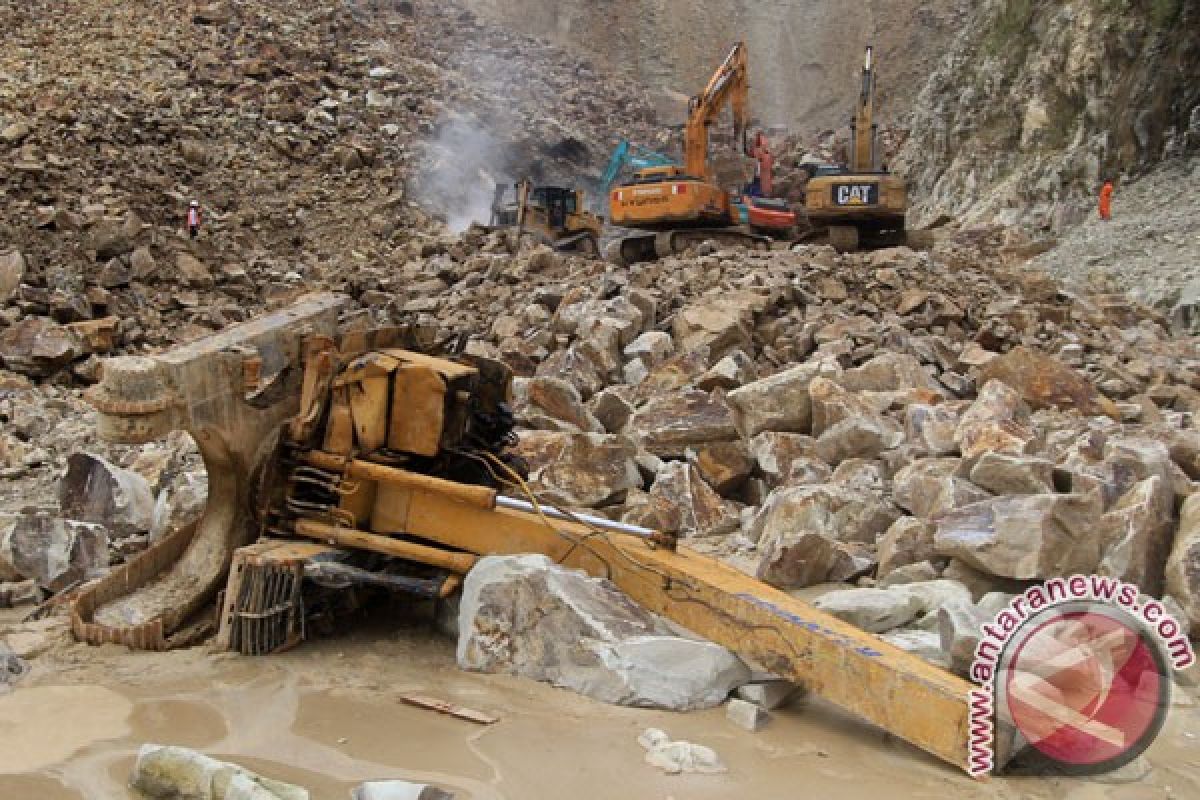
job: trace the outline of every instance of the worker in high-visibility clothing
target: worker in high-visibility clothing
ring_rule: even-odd
[[[1099,215],[1102,220],[1107,221],[1111,220],[1111,206],[1114,187],[1111,180],[1107,180],[1104,184],[1100,192],[1099,203]]]

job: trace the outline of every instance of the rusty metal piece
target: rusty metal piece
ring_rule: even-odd
[[[209,478],[209,500],[194,534],[171,536],[79,595],[72,608],[72,628],[80,639],[91,643],[116,642],[143,649],[166,649],[184,644],[193,616],[210,602],[226,575],[235,549],[255,538],[252,493],[258,474],[275,450],[282,424],[296,414],[299,407],[303,342],[310,335],[333,336],[345,297],[319,292],[287,308],[155,356],[118,358],[105,361],[102,381],[86,395],[98,412],[100,435],[108,441],[137,444],[158,439],[175,429],[188,431],[200,449]],[[252,405],[247,398],[243,362],[248,350],[261,358],[263,382],[279,387],[273,402]]]

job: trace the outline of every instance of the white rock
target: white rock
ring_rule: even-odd
[[[399,780],[365,782],[352,791],[352,800],[451,800],[452,794],[436,787]]]
[[[736,698],[731,698],[726,707],[726,715],[729,720],[740,727],[752,732],[758,731],[767,723],[769,716],[767,711],[754,703]]]
[[[646,762],[669,774],[692,773],[713,774],[726,772],[727,769],[713,749],[704,746],[684,741],[673,742],[665,732],[658,729],[648,729],[639,736],[638,741],[647,751],[645,758]]]
[[[796,694],[803,691],[802,687],[787,681],[777,680],[750,683],[740,687],[735,691],[738,698],[753,703],[761,708],[769,711],[780,707]]]
[[[625,705],[683,710],[714,707],[722,703],[733,689],[749,680],[750,671],[737,657],[718,644],[680,637],[672,626],[631,601],[608,582],[555,564],[543,555],[484,557],[466,577],[460,608],[457,659],[463,669],[520,675],[572,689],[600,701]]]
[[[265,778],[241,767],[214,759],[196,751],[181,747],[146,744],[139,749],[130,785],[149,798],[168,800],[309,800],[309,792],[302,788]]]
[[[817,608],[869,632],[880,633],[906,625],[921,613],[923,603],[920,597],[899,587],[892,589],[850,589],[833,591],[818,597],[814,604]]]

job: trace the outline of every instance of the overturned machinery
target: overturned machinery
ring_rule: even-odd
[[[801,684],[816,694],[963,769],[968,765],[968,683],[657,532],[539,503],[525,485],[523,464],[508,452],[515,436],[508,404],[511,376],[503,364],[467,356],[437,356],[432,333],[405,329],[338,332],[339,297],[325,294],[308,297],[294,306],[155,357],[111,360],[92,395],[104,437],[123,442],[145,442],[182,427],[197,440],[210,475],[209,506],[196,526],[175,532],[77,596],[71,612],[77,638],[157,650],[183,646],[217,631],[218,645],[255,655],[297,644],[305,634],[304,586],[369,585],[428,598],[453,594],[480,555],[541,553],[562,564],[605,577],[640,604],[729,649],[762,669]]]

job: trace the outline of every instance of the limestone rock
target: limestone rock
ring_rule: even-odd
[[[544,432],[531,432],[522,436],[517,452],[529,461],[532,480],[545,489],[549,498],[569,506],[598,507],[620,499],[626,491],[643,486],[636,461],[637,447],[628,437],[593,433],[571,434]]]
[[[697,388],[707,391],[711,391],[718,388],[728,390],[734,389],[757,380],[758,374],[753,361],[742,350],[734,350],[722,358],[697,380]]]
[[[48,377],[68,365],[83,352],[80,344],[70,330],[43,317],[30,316],[0,332],[0,361],[6,369],[33,377]]]
[[[855,368],[847,370],[837,377],[837,382],[845,389],[856,392],[866,391],[883,392],[899,391],[911,389],[928,389],[940,393],[938,384],[931,373],[912,355],[889,352],[884,352]]]
[[[977,381],[982,384],[998,379],[1015,390],[1032,409],[1055,408],[1076,411],[1087,416],[1106,415],[1119,420],[1119,414],[1113,402],[1099,393],[1091,382],[1081,374],[1052,357],[1023,346],[1018,346],[1007,353],[991,360],[979,369]]]
[[[120,468],[97,456],[85,453],[76,453],[67,458],[67,470],[58,484],[59,505],[62,511],[69,519],[101,525],[116,539],[146,533],[152,528],[155,500],[148,481],[137,473]]]
[[[961,416],[955,409],[946,405],[928,405],[915,403],[906,407],[904,428],[907,441],[918,451],[933,456],[953,455],[958,453],[958,444],[955,438],[955,433]]]
[[[750,439],[750,449],[759,470],[766,477],[769,487],[820,482],[829,478],[832,472],[829,466],[814,457],[815,440],[810,437],[800,434],[765,431]]]
[[[967,676],[974,659],[976,649],[982,634],[982,626],[990,621],[977,611],[972,604],[951,604],[941,607],[937,612],[937,627],[941,648],[948,656],[952,670],[962,676]]]
[[[936,527],[933,523],[914,517],[901,517],[894,522],[880,538],[878,542],[878,577],[883,578],[903,566],[930,561],[938,557],[934,544],[934,535]]]
[[[7,303],[20,285],[24,277],[27,265],[24,257],[21,252],[16,250],[5,253],[0,253],[0,307]]]
[[[982,455],[969,474],[973,483],[998,495],[1019,494],[1049,494],[1054,492],[1053,472],[1054,463],[1046,459],[1030,456],[1021,456],[995,452],[990,452]]]
[[[1184,609],[1192,630],[1200,630],[1200,494],[1194,494],[1184,502],[1180,516],[1180,521],[1166,569],[1166,590]]]
[[[1098,572],[1104,575],[1111,575],[1138,586],[1144,592],[1161,597],[1164,575],[1163,570],[1171,549],[1174,520],[1173,493],[1160,476],[1153,476],[1136,484],[1102,519],[1100,524],[1105,541]]]
[[[520,675],[572,689],[602,702],[685,711],[720,705],[734,688],[750,679],[749,669],[730,652],[714,644],[678,637],[664,622],[640,607],[606,581],[557,565],[542,555],[482,558],[465,580],[459,618],[458,664],[464,669]]]
[[[689,460],[693,462],[708,485],[724,497],[741,487],[754,469],[755,462],[746,443],[740,440],[725,442],[719,442],[702,445],[688,453]]]
[[[685,741],[671,741],[666,733],[658,729],[646,729],[638,738],[638,742],[646,749],[645,762],[669,774],[691,773],[708,774],[716,774],[728,771],[716,753],[711,748]]]
[[[43,588],[57,592],[100,571],[108,566],[108,533],[102,526],[36,514],[0,515],[0,566],[0,571],[11,571],[22,577],[35,580]]]
[[[656,527],[664,531],[694,536],[707,536],[731,532],[738,527],[738,517],[732,506],[704,482],[697,467],[685,462],[669,462],[658,474],[650,491],[649,503],[657,523]]]
[[[232,800],[237,797],[246,800],[309,800],[309,793],[302,788],[263,777],[234,764],[222,762],[195,751],[182,747],[145,744],[139,750],[130,782],[131,786],[146,797],[164,800],[183,798],[190,800]]]
[[[640,335],[624,348],[623,353],[627,359],[640,358],[647,367],[652,367],[662,363],[670,356],[674,349],[674,343],[670,334],[660,331],[649,331]]]
[[[179,252],[176,257],[176,268],[179,279],[188,286],[199,288],[208,288],[214,285],[213,277],[207,265],[191,254],[186,252]]]
[[[894,478],[894,499],[897,504],[917,517],[926,520],[934,520],[946,512],[989,498],[989,494],[965,479],[958,477],[959,459],[944,458],[940,459],[921,459],[900,470]]]
[[[838,590],[821,595],[814,603],[815,607],[853,625],[869,632],[880,633],[900,627],[910,622],[921,612],[922,602],[916,595],[897,589],[866,589]]]
[[[690,351],[702,347],[707,348],[710,359],[718,359],[733,349],[750,350],[752,346],[751,331],[743,309],[734,304],[713,301],[688,306],[676,314],[672,327],[675,341],[680,351]]]
[[[812,425],[812,410],[808,387],[815,378],[832,371],[826,365],[809,363],[801,365],[751,383],[730,392],[727,398],[738,433],[744,438],[751,438],[764,431],[809,433]]]
[[[998,576],[1027,580],[1095,571],[1100,559],[1099,539],[1096,535],[1101,509],[1096,497],[1083,495],[1026,495],[990,499],[948,512],[939,519],[934,543],[940,554],[961,559],[971,566]]]
[[[632,388],[623,386],[611,386],[603,389],[592,397],[588,404],[588,409],[592,415],[608,433],[621,433],[635,410],[630,400]]]
[[[734,440],[737,436],[729,409],[721,396],[696,390],[687,391],[657,397],[638,409],[630,420],[628,432],[636,436],[646,450],[662,458],[683,458],[687,450],[708,443]]]
[[[963,415],[956,430],[955,438],[963,458],[972,462],[986,452],[999,452],[1017,455],[1027,454],[1033,445],[1034,433],[1028,426],[1028,411],[1015,391],[1004,383],[994,380],[986,383],[973,404]]]
[[[731,698],[728,702],[726,708],[726,717],[737,726],[751,732],[756,732],[766,725],[770,715],[765,709],[753,703],[737,698]]]
[[[351,794],[352,800],[453,800],[454,794],[428,784],[419,784],[401,780],[385,780],[364,782],[354,789]]]
[[[565,432],[581,432],[604,433],[605,429],[584,405],[578,390],[564,379],[543,377],[524,378],[513,379],[513,407],[518,423],[527,428]]]
[[[857,415],[843,419],[823,430],[816,442],[815,455],[829,465],[837,465],[848,459],[863,458],[874,458],[884,451],[896,447],[903,441],[903,434],[891,423],[879,417],[863,415]]]

